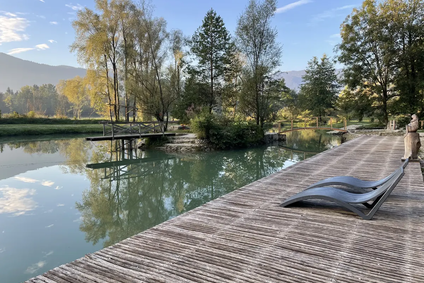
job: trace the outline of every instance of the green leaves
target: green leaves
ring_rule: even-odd
[[[301,86],[300,99],[305,109],[311,110],[313,114],[320,118],[326,114],[326,110],[334,107],[334,105],[339,86],[336,72],[332,60],[324,54],[320,61],[316,56],[308,62],[308,66],[303,77],[304,84]]]
[[[264,126],[265,122],[274,118],[278,109],[275,107],[279,100],[282,91],[281,87],[276,87],[271,75],[276,67],[280,64],[281,54],[281,46],[276,42],[277,30],[271,27],[271,20],[274,15],[276,8],[276,0],[269,0],[259,3],[255,0],[251,0],[245,11],[238,20],[238,24],[236,32],[237,38],[237,46],[245,59],[246,63],[243,72],[243,83],[240,101],[243,112],[255,119],[257,125]]]
[[[200,82],[207,83],[209,86],[209,91],[205,95],[206,106],[209,107],[209,112],[211,112],[213,107],[219,103],[218,97],[222,91],[224,75],[229,71],[228,69],[235,50],[231,41],[231,37],[225,26],[221,17],[217,15],[215,11],[211,8],[207,13],[201,25],[194,34],[191,40],[191,51],[195,57],[197,65],[191,67],[191,73],[199,77]]]

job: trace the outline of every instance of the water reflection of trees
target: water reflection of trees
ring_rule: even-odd
[[[342,136],[335,136],[326,134],[324,131],[302,130],[304,131],[296,131],[286,134],[286,145],[292,148],[312,152],[320,152],[333,147],[341,144],[342,140]]]
[[[287,152],[277,147],[268,147],[245,150],[179,155],[171,156],[162,152],[149,152],[145,153],[144,159],[151,159],[155,161],[135,163],[124,165],[127,171],[134,171],[152,172],[151,174],[137,175],[123,174],[123,178],[104,178],[104,176],[112,176],[111,171],[123,171],[114,167],[91,170],[87,176],[91,181],[91,187],[84,192],[81,202],[77,203],[77,209],[81,212],[82,220],[80,229],[86,233],[86,240],[94,244],[101,240],[105,239],[104,246],[108,246],[196,207],[274,172],[282,168],[289,156]],[[154,168],[157,170],[151,171],[145,168]]]
[[[108,246],[149,228],[272,173],[284,167],[284,163],[290,159],[303,160],[304,154],[274,146],[223,152],[170,155],[160,151],[153,151],[119,150],[119,144],[114,142],[101,142],[91,143],[81,139],[69,139],[17,144],[11,146],[23,147],[25,152],[32,153],[38,152],[47,153],[59,152],[67,157],[63,168],[64,172],[84,174],[90,182],[90,188],[84,191],[82,198],[76,205],[81,214],[80,230],[85,232],[87,241],[95,244],[104,240],[104,246]],[[326,141],[331,140],[312,131],[298,132],[287,140],[293,147],[318,152],[326,148]],[[105,168],[93,169],[85,167],[89,164],[106,164]]]

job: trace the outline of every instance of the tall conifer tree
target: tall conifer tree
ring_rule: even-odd
[[[217,105],[225,72],[229,64],[234,51],[234,46],[231,40],[231,36],[227,30],[221,17],[217,15],[215,11],[212,9],[207,12],[202,24],[195,33],[192,38],[191,45],[191,51],[195,56],[197,60],[197,66],[191,68],[191,72],[195,73],[201,81],[209,84],[209,90],[206,94],[207,107],[209,108],[209,112],[212,112],[213,107]]]

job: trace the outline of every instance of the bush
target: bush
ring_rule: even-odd
[[[224,118],[218,118],[211,114],[207,113],[203,113],[193,119],[192,118],[191,126],[194,133],[196,133],[197,137],[201,139],[205,139],[214,147],[218,149],[240,148],[250,146],[257,145],[263,143],[263,130],[256,124],[244,122],[237,122]]]
[[[18,112],[14,111],[9,115],[9,118],[13,118],[16,119],[21,117]]]
[[[218,130],[217,128],[218,126],[216,121],[214,115],[211,114],[206,112],[202,112],[201,114],[192,119],[190,124],[193,132],[196,133],[197,137],[200,139],[205,139],[209,140],[210,138],[210,134]]]
[[[35,112],[33,111],[29,111],[26,116],[29,118],[35,118],[36,116]]]
[[[411,119],[411,116],[409,115],[398,115],[400,116],[396,116],[394,119],[396,123],[396,127],[399,128],[405,128],[406,125],[410,123]]]

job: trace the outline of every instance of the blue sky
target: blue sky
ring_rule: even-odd
[[[78,67],[77,56],[69,52],[69,47],[73,42],[75,38],[72,21],[76,19],[76,12],[85,7],[91,9],[95,8],[94,0],[81,0],[74,2],[63,0],[0,0],[0,51],[22,59],[52,65],[66,65]],[[330,56],[334,56],[333,48],[340,40],[340,25],[353,8],[361,5],[361,0],[279,0],[277,12],[273,20],[273,25],[278,29],[278,36],[277,41],[283,45],[283,53],[281,71],[301,70],[306,68],[308,61],[314,56],[320,57],[325,53]],[[222,17],[228,30],[234,35],[239,17],[245,9],[250,0],[152,0],[155,16],[162,17],[167,21],[169,30],[176,29],[181,29],[185,35],[191,36],[200,25],[207,11],[212,8]]]

